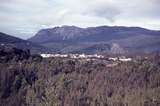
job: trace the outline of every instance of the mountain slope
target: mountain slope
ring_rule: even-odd
[[[51,49],[54,52],[61,52],[65,53],[79,51],[81,52],[85,50],[91,53],[101,52],[101,49],[98,50],[93,47],[95,45],[104,44],[109,45],[110,50],[107,50],[106,53],[126,53],[126,51],[128,51],[132,50],[136,52],[153,52],[158,50],[159,52],[160,48],[158,45],[160,42],[160,31],[149,30],[147,29],[136,27],[131,27],[115,26],[111,27],[107,26],[93,27],[85,28],[81,28],[74,26],[61,26],[63,27],[58,27],[40,30],[35,36],[29,39],[29,41],[40,44],[46,47]],[[115,46],[114,44],[118,45],[119,50],[114,50],[113,52],[112,48]],[[141,48],[148,48],[145,50]],[[150,49],[155,48],[154,51]],[[102,45],[102,49],[104,49],[103,47]],[[108,47],[104,48],[107,49]],[[90,49],[93,48],[93,50]]]
[[[12,43],[23,42],[24,40],[11,36],[4,33],[0,32],[0,42],[3,43]]]
[[[19,38],[14,37],[10,35],[0,32],[0,44],[1,46],[6,45],[8,45],[22,49],[30,49],[31,51],[31,53],[35,53],[42,52],[48,50],[48,49],[40,45],[33,43],[29,41],[23,40]]]

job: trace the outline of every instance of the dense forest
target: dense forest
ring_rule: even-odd
[[[0,106],[160,106],[160,55],[156,54],[148,55],[147,58],[143,56],[135,56],[133,61],[127,62],[121,62],[117,61],[115,66],[108,66],[108,64],[115,64],[115,62],[100,59],[96,60],[75,59],[67,58],[49,58],[45,59],[38,55],[32,55],[27,51],[20,50],[15,48],[9,49],[5,50],[1,50],[0,53]]]

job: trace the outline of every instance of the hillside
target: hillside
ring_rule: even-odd
[[[160,31],[149,30],[147,29],[136,27],[131,27],[115,26],[111,27],[107,26],[93,27],[85,28],[81,28],[74,26],[61,26],[63,27],[58,27],[40,30],[36,35],[29,39],[29,41],[36,43],[37,43],[51,49],[53,52],[66,53],[78,52],[91,53],[91,54],[96,53],[113,53],[117,54],[122,53],[128,53],[128,51],[131,51],[136,53],[139,52],[149,53],[157,51],[160,51],[160,47],[158,46],[160,42]],[[113,52],[111,48],[114,48],[115,43],[119,48],[117,49],[122,51]],[[97,45],[109,45],[104,48],[104,46],[102,46],[102,48],[95,49]]]
[[[19,38],[14,37],[10,35],[3,33],[0,32],[0,46],[6,45],[18,48],[21,49],[25,49],[23,50],[28,49],[32,50],[31,51],[31,53],[35,53],[44,52],[48,50],[50,50],[42,46],[31,42],[26,40],[23,40]]]

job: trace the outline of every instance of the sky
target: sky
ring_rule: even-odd
[[[113,26],[135,26],[147,28],[149,29],[160,30],[160,0],[0,0],[0,32],[2,32],[13,35],[17,37],[25,39],[29,38],[34,35],[41,29],[47,28],[51,28],[57,26],[68,25],[72,25],[82,27],[91,27],[104,25]]]

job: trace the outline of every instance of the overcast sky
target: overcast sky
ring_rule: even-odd
[[[32,36],[39,30],[43,28],[47,28],[56,26],[67,25],[73,25],[81,27],[98,26],[103,25],[107,25],[114,26],[112,25],[121,26],[138,26],[146,28],[160,30],[160,0],[0,0],[0,32],[4,32],[22,38],[28,38]]]

